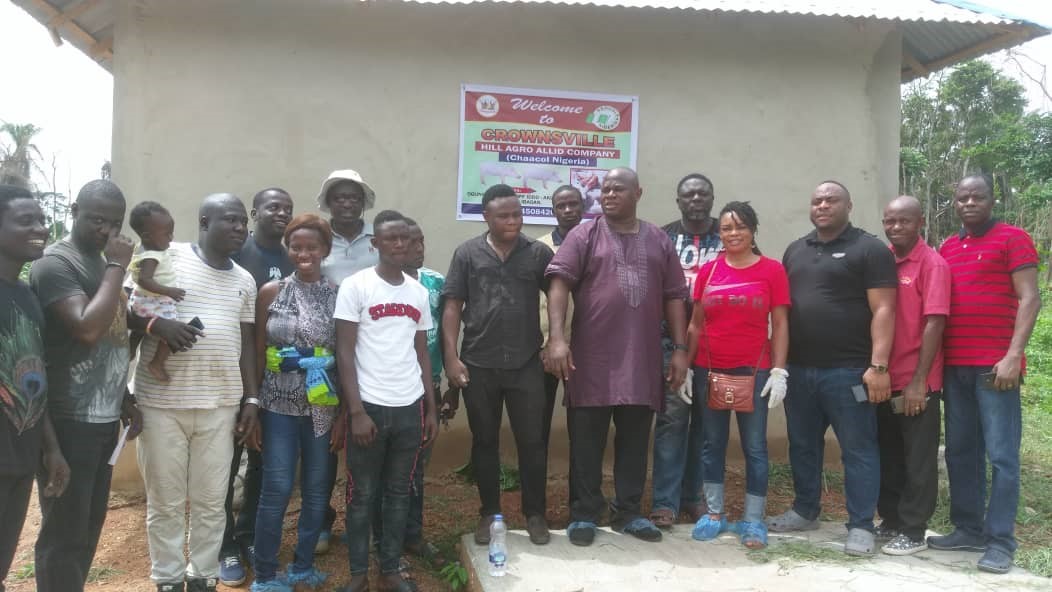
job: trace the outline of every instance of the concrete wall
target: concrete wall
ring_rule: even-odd
[[[422,222],[428,237],[428,265],[444,271],[455,244],[482,231],[481,223],[455,222],[459,86],[462,82],[638,95],[640,103],[638,168],[645,188],[642,217],[660,224],[676,218],[673,186],[683,174],[700,170],[716,184],[717,205],[733,199],[752,199],[761,217],[759,243],[766,253],[778,257],[787,243],[808,231],[807,204],[811,190],[821,179],[836,178],[853,189],[855,223],[877,233],[880,207],[895,194],[899,122],[900,34],[888,24],[824,18],[771,15],[730,16],[681,11],[510,4],[455,6],[388,2],[248,0],[137,0],[119,3],[115,40],[113,174],[132,202],[151,198],[167,204],[176,215],[178,239],[195,238],[195,215],[201,196],[214,191],[232,191],[247,199],[260,188],[277,184],[290,190],[300,211],[311,210],[320,182],[332,168],[356,168],[376,187],[379,207],[400,209]],[[772,413],[772,452],[782,455],[778,442],[782,412]]]

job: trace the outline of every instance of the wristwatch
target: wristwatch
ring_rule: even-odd
[[[680,351],[687,352],[688,350],[688,346],[683,344],[674,344],[672,348],[674,352],[675,351]]]
[[[870,368],[879,373],[888,373],[888,366],[881,364],[870,364],[869,368]]]

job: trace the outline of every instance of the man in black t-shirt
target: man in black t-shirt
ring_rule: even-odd
[[[255,223],[253,231],[233,260],[252,275],[258,288],[271,281],[286,277],[295,270],[282,242],[285,229],[292,217],[294,203],[288,192],[280,188],[267,188],[254,195],[250,216]],[[225,504],[226,524],[220,555],[220,582],[227,586],[240,586],[246,578],[243,561],[252,562],[256,512],[261,488],[262,470],[261,452],[248,449],[248,462],[243,482],[243,501],[236,518],[233,510],[234,486],[240,467],[244,447],[235,442],[228,490]],[[265,326],[256,329],[265,331]]]
[[[890,398],[890,379],[887,368],[894,331],[895,300],[898,282],[896,264],[890,249],[874,236],[852,226],[848,220],[852,205],[849,191],[839,182],[827,181],[818,186],[811,197],[810,218],[816,230],[788,245],[782,260],[789,278],[792,305],[790,312],[789,388],[785,406],[795,498],[792,508],[767,522],[773,532],[817,529],[820,506],[824,435],[831,425],[840,443],[845,474],[845,492],[849,532],[844,552],[854,555],[871,554],[875,547],[873,518],[879,491],[879,453],[875,405]]]
[[[27,510],[34,479],[42,463],[46,473],[41,493],[49,498],[63,494],[69,475],[69,469],[59,447],[47,411],[47,380],[45,367],[43,338],[44,318],[40,305],[28,285],[19,280],[19,273],[25,264],[42,256],[48,235],[43,212],[31,193],[20,187],[0,184],[0,406],[5,414],[0,420],[0,592],[14,557]]]

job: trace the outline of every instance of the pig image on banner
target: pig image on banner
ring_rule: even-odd
[[[507,184],[507,178],[524,179],[513,166],[498,162],[488,161],[479,163],[478,169],[480,181],[483,185],[487,186],[493,182],[487,184],[487,177],[499,177],[502,184]]]
[[[522,201],[524,221],[529,224],[555,225],[551,204],[552,194],[558,186],[570,184],[580,189],[586,201],[585,218],[594,218],[601,210],[597,207],[599,187],[607,171],[618,166],[635,167],[638,124],[638,97],[567,91],[525,89],[463,84],[461,88],[460,115],[460,139],[457,208],[457,220],[482,220],[481,198],[487,188],[499,182],[512,186]]]
[[[532,165],[523,168],[522,185],[525,187],[529,186],[531,180],[539,180],[542,184],[542,188],[546,190],[562,184],[566,181],[565,177],[561,176],[557,170],[547,167]],[[549,183],[554,183],[550,188]]]

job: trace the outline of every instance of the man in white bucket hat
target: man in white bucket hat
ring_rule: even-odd
[[[371,241],[373,237],[373,225],[363,220],[363,213],[375,205],[375,192],[356,170],[345,169],[332,171],[323,183],[317,197],[317,205],[322,212],[331,214],[330,222],[333,236],[331,253],[322,261],[322,272],[325,277],[338,285],[345,279],[363,269],[376,265],[378,261],[378,254]],[[329,551],[332,527],[337,514],[331,504],[316,547],[316,553],[323,554]],[[330,486],[330,499],[337,472],[334,468],[330,473],[334,477]],[[331,455],[331,462],[335,468],[338,461],[336,455]]]

